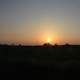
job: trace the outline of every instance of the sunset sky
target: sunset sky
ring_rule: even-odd
[[[28,44],[33,45],[42,44],[50,40],[50,43],[55,44],[55,43],[62,44],[67,43],[76,44],[80,44],[80,0],[0,0],[0,43],[4,43],[13,44],[11,43],[18,44]]]

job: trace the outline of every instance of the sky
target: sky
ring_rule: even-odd
[[[59,44],[69,43],[74,44],[80,44],[80,0],[0,0],[0,43],[4,43],[13,44],[11,43],[18,44],[26,44],[33,45],[42,44],[46,42],[49,38],[51,39],[51,43],[54,44],[56,43]]]

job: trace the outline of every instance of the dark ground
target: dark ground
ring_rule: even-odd
[[[77,77],[80,73],[80,46],[78,45],[72,45],[56,46],[12,46],[4,45],[0,45],[0,72],[21,72],[25,73],[24,72],[28,73],[28,77],[38,77],[40,80],[42,77],[46,77],[48,79],[54,78],[54,77],[59,79],[60,78],[64,79],[65,77],[67,80],[68,76],[73,77],[77,74]]]

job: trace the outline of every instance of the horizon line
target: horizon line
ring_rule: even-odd
[[[58,45],[58,46],[61,45],[80,45],[80,44],[73,44],[69,43],[59,44],[55,43],[55,44],[48,43],[40,44],[20,44],[10,43],[12,44],[4,43],[0,43],[0,45],[4,45],[13,46],[44,46],[45,44],[53,46]]]

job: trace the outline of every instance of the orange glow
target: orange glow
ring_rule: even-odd
[[[49,36],[46,40],[47,43],[51,43],[51,38]]]
[[[55,38],[51,35],[49,34],[43,34],[41,38],[40,37],[41,44],[48,43],[53,44]]]
[[[60,38],[54,34],[55,35],[51,34],[45,34],[43,35],[42,35],[41,39],[40,37],[41,44],[48,43],[52,44],[52,45],[56,44],[60,44],[61,42]]]

